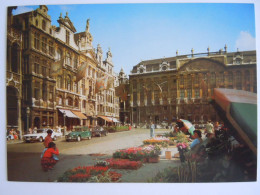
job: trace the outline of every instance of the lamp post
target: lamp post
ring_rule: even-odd
[[[66,125],[65,127],[66,123],[65,125],[66,114],[64,110],[63,114],[64,122],[64,137],[66,133]]]
[[[28,133],[29,125],[30,109],[28,106],[26,109],[27,118],[27,122],[26,135]]]

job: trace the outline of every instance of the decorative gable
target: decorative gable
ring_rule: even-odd
[[[68,16],[68,12],[66,12],[66,15],[63,19],[62,17],[62,13],[61,13],[59,18],[58,23],[63,25],[67,27],[69,29],[74,33],[76,32],[76,30],[73,24],[69,18]]]

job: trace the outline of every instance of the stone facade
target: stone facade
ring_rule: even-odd
[[[187,55],[178,56],[167,58],[143,61],[133,67],[130,77],[130,89],[131,97],[130,101],[131,111],[131,122],[141,125],[153,121],[159,124],[165,121],[169,123],[176,118],[182,118],[187,119],[195,123],[203,123],[209,120],[215,121],[221,119],[217,115],[213,107],[209,102],[212,96],[214,88],[228,88],[248,91],[257,93],[256,66],[256,51],[231,52],[227,52],[225,46],[225,51],[203,53],[195,54]]]
[[[115,73],[113,71],[112,53],[109,48],[105,61],[102,58],[102,49],[99,44],[96,51],[92,45],[93,38],[89,30],[90,25],[88,19],[85,31],[77,33],[68,13],[63,18],[62,14],[58,19],[59,27],[51,25],[51,18],[48,14],[48,6],[42,5],[34,11],[12,16],[12,9],[8,13],[8,19],[11,25],[8,25],[8,29],[13,29],[7,38],[8,42],[8,47],[7,76],[7,90],[10,91],[9,86],[17,88],[15,94],[19,107],[18,111],[14,111],[17,116],[17,124],[21,123],[19,128],[26,132],[29,127],[46,128],[54,128],[58,126],[65,126],[70,130],[76,125],[96,125],[99,114],[106,116],[111,116],[118,119],[119,117],[118,99],[114,94],[114,90],[116,79]],[[113,79],[113,85],[102,92],[104,109],[100,112],[100,94],[95,94],[96,79],[103,74],[107,75]],[[61,71],[57,74],[53,74],[52,69],[57,62],[61,62]],[[86,64],[83,77],[79,79],[76,78],[83,64]],[[16,53],[16,69],[12,68],[14,52],[11,48],[15,45]],[[18,36],[10,35],[15,31]],[[13,40],[17,43],[13,44]],[[7,116],[11,116],[8,112]]]

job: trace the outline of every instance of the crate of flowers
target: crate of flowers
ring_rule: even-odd
[[[115,182],[119,181],[122,176],[121,174],[114,172],[110,171],[109,168],[110,167],[92,166],[84,166],[82,167],[77,167],[67,171],[61,176],[58,178],[58,182]]]
[[[116,159],[113,158],[105,160],[109,163],[109,167],[111,168],[118,169],[135,169],[135,170],[140,168],[142,166],[142,162],[140,161],[132,161],[128,159]]]
[[[169,144],[170,140],[169,138],[163,137],[153,137],[155,138],[148,139],[143,141],[143,142],[145,145],[150,144],[148,145],[153,144],[151,145],[157,144],[161,145],[166,143]]]

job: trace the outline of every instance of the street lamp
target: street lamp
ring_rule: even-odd
[[[64,137],[66,133],[66,128],[65,124],[66,114],[64,110],[63,114],[64,120]]]
[[[27,118],[27,122],[26,135],[28,133],[29,125],[30,109],[28,106],[26,109]]]

